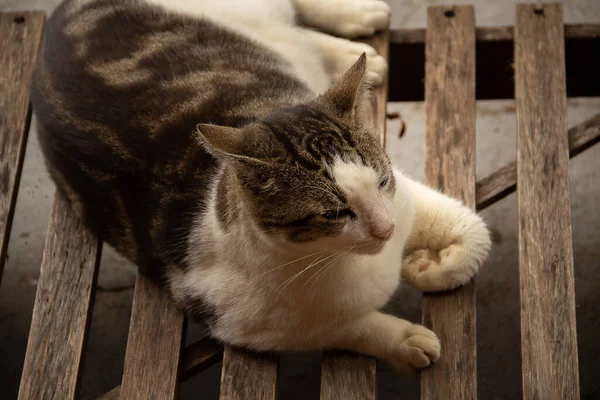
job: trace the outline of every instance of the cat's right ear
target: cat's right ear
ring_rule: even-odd
[[[262,161],[254,157],[252,151],[254,148],[254,144],[257,139],[255,133],[247,129],[243,129],[217,125],[209,124],[197,124],[196,127],[198,141],[204,148],[216,157],[223,156],[230,157],[248,163],[262,163]]]
[[[366,80],[366,55],[364,52],[352,67],[351,67],[324,93],[323,98],[332,106],[337,114],[342,117],[362,115],[361,113],[369,94],[370,87]]]

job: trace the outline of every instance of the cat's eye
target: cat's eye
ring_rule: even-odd
[[[381,181],[379,185],[379,188],[385,188],[383,187],[387,186],[387,185],[389,181],[389,179],[386,175],[386,177],[384,177]]]
[[[332,220],[339,219],[347,217],[354,218],[356,217],[355,213],[351,210],[349,209],[341,209],[339,210],[331,210],[324,213],[322,215],[324,218]]]

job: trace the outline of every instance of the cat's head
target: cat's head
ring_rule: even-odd
[[[365,56],[363,55],[325,94],[308,103],[277,111],[265,119],[241,129],[202,124],[198,126],[201,143],[216,156],[229,160],[236,177],[228,184],[236,186],[243,207],[254,223],[267,237],[280,244],[315,250],[349,251],[370,254],[378,252],[395,231],[396,213],[392,202],[396,184],[388,156],[373,134],[372,127],[365,121],[363,108],[368,97],[368,88],[365,82]],[[227,206],[222,204],[220,208],[226,219]]]

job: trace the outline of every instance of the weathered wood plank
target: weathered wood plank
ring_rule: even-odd
[[[517,5],[515,32],[515,60],[516,68],[515,85],[517,117],[517,168],[519,228],[519,253],[523,390],[523,399],[579,399],[579,388],[572,239],[568,167],[568,145],[566,132],[566,89],[564,39],[562,5],[558,4]]]
[[[425,181],[428,185],[441,189],[445,194],[463,201],[469,207],[475,208],[475,25],[474,10],[472,6],[457,7],[437,6],[428,8],[426,52],[426,154]],[[448,294],[424,295],[422,304],[424,325],[436,332],[443,346],[442,356],[432,368],[424,370],[421,375],[421,398],[426,399],[473,399],[477,398],[475,291],[471,283]]]
[[[325,352],[323,357],[321,383],[321,399],[338,399],[342,400],[359,399],[376,399],[376,360],[371,357],[353,354],[333,352]],[[387,86],[387,80],[382,86],[375,89],[372,97],[371,110],[366,110],[376,129],[376,134],[383,146],[385,146],[386,126]],[[383,58],[389,59],[389,32],[384,31],[365,41],[373,46]]]
[[[334,353],[326,353],[327,355],[323,360],[320,398],[323,400],[345,400],[349,399],[374,400],[377,396],[376,363],[374,359],[369,358],[355,354],[338,352]]]
[[[221,377],[220,400],[244,400],[248,399],[259,400],[275,400],[277,392],[277,381],[279,356],[275,354],[257,353],[241,349],[230,347],[226,347],[223,356],[223,367]]]
[[[477,182],[476,189],[476,193],[477,211],[482,210],[507,196],[516,190],[517,176],[517,166],[516,162],[511,162],[490,175]],[[568,132],[569,157],[572,158],[596,144],[600,141],[600,114],[596,114],[595,116],[569,129]]]
[[[125,358],[124,371],[120,393],[122,399],[133,400],[158,399],[165,400],[177,398],[179,386],[179,371],[184,332],[184,315],[176,308],[167,294],[139,272],[136,281],[128,339]]]
[[[185,381],[206,369],[222,359],[223,351],[223,346],[211,339],[205,338],[187,347],[184,351],[184,355],[181,370],[180,380]],[[121,387],[120,385],[98,397],[97,400],[119,400]]]
[[[381,144],[385,147],[386,141],[387,104],[388,95],[387,76],[382,85],[374,90],[371,100],[371,110],[365,110],[367,113],[367,118],[370,118],[375,128],[375,132]],[[364,41],[374,47],[381,56],[388,60],[389,60],[389,31],[383,31]]]
[[[22,12],[18,13],[0,13],[0,91],[0,248],[0,282],[1,282],[12,221],[17,195],[29,127],[31,111],[29,103],[29,88],[31,76],[41,41],[45,17],[42,12]]]
[[[476,41],[512,41],[514,37],[514,28],[511,26],[496,26],[494,27],[480,27],[476,28]],[[425,42],[426,30],[418,28],[415,29],[400,28],[390,30],[390,42],[395,43],[412,44]],[[600,24],[565,24],[564,34],[566,38],[595,38],[600,37]]]
[[[21,382],[18,399],[23,400],[55,399],[60,400],[77,398],[83,363],[86,338],[92,313],[94,292],[97,275],[101,246],[96,237],[85,229],[81,220],[73,215],[71,208],[60,195],[55,195],[43,256]]]

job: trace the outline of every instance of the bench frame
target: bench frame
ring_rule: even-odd
[[[426,183],[464,201],[469,206],[479,211],[518,190],[523,398],[579,398],[579,386],[575,316],[572,240],[567,160],[600,141],[600,114],[566,131],[566,96],[600,96],[600,83],[582,84],[600,64],[598,55],[582,54],[582,49],[599,49],[600,25],[564,25],[561,4],[516,5],[516,27],[476,28],[473,6],[435,6],[428,9],[428,29],[386,31],[368,40],[390,63],[389,98],[394,101],[426,99]],[[61,197],[55,196],[43,258],[18,399],[77,399],[102,245],[74,217]],[[122,384],[99,398],[104,399],[177,399],[180,382],[223,360],[220,399],[276,399],[277,391],[278,355],[259,354],[223,346],[208,338],[184,348],[185,317],[173,307],[168,297],[141,275],[137,275]],[[0,71],[0,111],[4,116],[0,130],[0,277],[6,254],[31,115],[28,92],[33,67],[42,35],[45,14],[38,12],[0,13]],[[451,293],[423,296],[423,323],[437,332],[445,346],[442,359],[421,374],[421,398],[477,398],[475,283],[471,283]],[[477,183],[475,177],[475,99],[510,98],[516,98],[517,139],[517,159]],[[373,358],[342,352],[325,352],[322,365],[321,399],[376,399],[376,363]],[[379,140],[385,144],[387,85],[375,91],[371,113]],[[514,71],[503,67],[511,61],[514,47]],[[506,82],[514,77],[514,93]],[[553,250],[540,253],[539,246]],[[543,218],[550,212],[556,219]],[[586,63],[575,62],[586,57]]]

